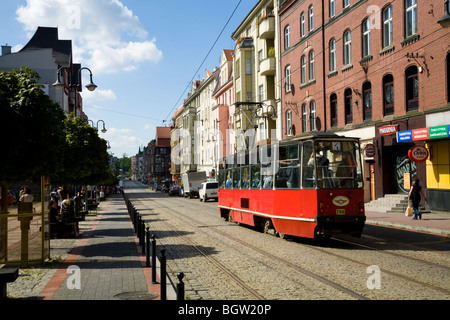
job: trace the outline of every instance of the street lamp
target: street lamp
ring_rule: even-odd
[[[99,127],[98,126],[99,122],[102,122],[103,124],[103,129],[101,131],[102,133],[106,133],[107,131],[105,127],[105,122],[102,120],[98,120],[96,126],[97,132]],[[90,126],[94,127],[94,122],[91,120],[87,120],[93,124]]]
[[[78,83],[75,85],[78,87],[80,83],[81,73],[82,70],[88,70],[90,74],[90,81],[86,86],[86,88],[90,91],[94,91],[97,87],[98,86],[94,84],[92,79],[93,75],[90,69],[86,67],[82,67],[84,68],[80,68],[78,72]],[[69,67],[62,67],[58,69],[57,74],[57,81],[52,85],[56,88],[63,88],[64,86],[64,84],[61,80],[60,76],[61,70],[65,69],[69,69]]]

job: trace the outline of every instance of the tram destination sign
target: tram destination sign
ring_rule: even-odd
[[[450,125],[440,125],[442,126],[437,126],[426,128],[414,129],[412,130],[400,131],[396,133],[397,142],[406,142],[426,140],[432,139],[449,138],[450,136]]]

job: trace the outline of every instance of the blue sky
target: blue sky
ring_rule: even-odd
[[[103,119],[108,131],[99,135],[110,142],[110,152],[120,158],[124,153],[130,156],[136,154],[138,149],[154,138],[157,126],[170,125],[162,120],[170,121],[174,111],[181,105],[187,94],[186,88],[192,79],[202,79],[207,71],[219,66],[222,49],[234,49],[234,43],[230,36],[259,0],[176,0],[170,1],[136,0],[0,0],[0,44],[13,46],[13,53],[26,44],[38,26],[54,27],[58,26],[60,39],[73,40],[74,62],[92,70],[97,90],[92,93],[83,90],[84,111],[94,123]],[[202,63],[236,7],[236,11],[206,60]],[[83,72],[84,79],[89,76]]]

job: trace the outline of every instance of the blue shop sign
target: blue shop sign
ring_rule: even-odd
[[[412,130],[408,130],[404,131],[400,131],[396,133],[397,138],[397,142],[407,142],[412,141]]]

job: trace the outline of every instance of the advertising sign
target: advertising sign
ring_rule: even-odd
[[[372,143],[368,143],[365,147],[364,151],[367,158],[371,158],[375,156],[376,148],[374,144]]]
[[[403,131],[397,132],[397,142],[407,142],[412,141],[412,130],[406,130],[408,131]]]
[[[429,132],[428,128],[423,128],[419,129],[416,129],[412,130],[413,140],[414,141],[421,140],[425,140],[429,138]]]
[[[428,149],[422,146],[414,146],[408,151],[408,155],[409,159],[415,162],[423,162],[427,159],[429,154]]]
[[[449,125],[441,125],[443,126],[430,127],[429,130],[429,137],[430,139],[445,138],[449,136]]]
[[[388,125],[386,126],[385,126],[378,128],[378,131],[380,135],[390,135],[396,133],[398,130],[398,125]]]

